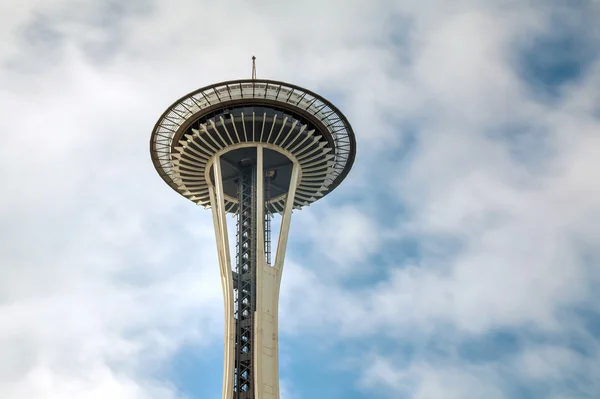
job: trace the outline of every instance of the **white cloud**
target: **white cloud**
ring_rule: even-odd
[[[294,230],[300,232],[299,237],[305,236],[310,240],[309,244],[315,253],[315,258],[320,258],[320,267],[327,269],[321,272],[327,274],[335,272],[332,274],[361,272],[369,257],[379,249],[381,241],[381,232],[372,217],[368,216],[367,212],[352,206],[333,207],[319,206],[302,213],[294,215]]]
[[[399,369],[385,359],[375,358],[368,366],[361,380],[362,385],[388,397],[408,397],[418,399],[465,399],[487,397],[485,398],[503,399],[507,397],[495,386],[488,370],[480,367],[467,367],[439,365],[433,366],[421,363],[414,363],[407,369]]]
[[[2,95],[3,113],[0,140],[6,151],[0,162],[5,195],[0,200],[0,218],[3,228],[0,298],[0,336],[2,355],[0,359],[0,396],[8,398],[179,398],[169,383],[153,377],[155,371],[165,367],[170,356],[185,342],[204,347],[221,335],[222,303],[215,252],[197,250],[214,244],[209,214],[198,214],[195,206],[169,200],[172,194],[153,173],[147,150],[148,135],[152,124],[152,100],[135,81],[90,66],[76,49],[71,48],[61,68],[52,68],[43,75],[13,75],[24,82],[24,91],[11,91]],[[172,231],[183,230],[187,233],[174,235]]]

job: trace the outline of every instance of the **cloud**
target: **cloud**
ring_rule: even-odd
[[[10,398],[68,398],[72,397],[167,398],[179,397],[169,382],[154,375],[183,343],[192,342],[202,347],[202,341],[220,335],[222,296],[219,286],[210,282],[219,280],[213,251],[197,251],[204,244],[209,247],[214,243],[209,215],[190,214],[174,227],[172,215],[196,211],[195,207],[169,201],[169,190],[156,192],[151,187],[161,182],[152,172],[147,151],[148,134],[152,118],[147,119],[148,101],[143,88],[130,79],[96,68],[74,47],[65,44],[66,57],[59,68],[51,68],[42,74],[12,73],[16,81],[24,82],[23,90],[3,93],[1,100],[5,111],[0,134],[3,148],[10,149],[0,163],[5,194],[0,201],[0,219],[3,227],[0,308],[2,348],[0,396]],[[166,228],[180,236],[162,234]]]
[[[372,388],[376,391],[383,392],[390,390],[401,397],[407,397],[419,399],[425,399],[450,398],[454,399],[465,398],[485,397],[497,399],[507,398],[495,385],[489,384],[490,380],[489,371],[478,367],[465,367],[439,366],[433,368],[427,364],[414,364],[407,370],[395,370],[393,365],[383,359],[375,359],[368,367],[361,382],[366,387]]]
[[[592,333],[569,317],[577,306],[596,308],[597,254],[595,250],[598,192],[592,182],[599,167],[595,154],[600,146],[593,132],[598,131],[597,60],[587,66],[586,73],[571,83],[556,103],[548,104],[532,92],[514,62],[517,41],[536,29],[538,34],[552,29],[544,10],[524,9],[525,18],[507,18],[507,14],[473,9],[444,16],[421,32],[420,45],[414,50],[411,68],[399,68],[408,77],[391,77],[412,88],[420,108],[402,101],[394,103],[398,112],[405,110],[407,120],[419,116],[415,143],[407,160],[382,159],[370,176],[369,184],[375,192],[388,181],[406,210],[390,240],[380,244],[383,251],[405,239],[417,244],[419,259],[389,261],[385,282],[342,291],[319,278],[323,273],[317,268],[287,289],[319,310],[311,314],[300,303],[293,307],[295,333],[303,326],[314,335],[314,329],[333,330],[342,337],[379,337],[384,334],[418,346],[421,341],[450,335],[451,345],[457,345],[466,337],[476,337],[499,328],[517,332],[532,330],[559,337],[572,327],[584,334]],[[513,386],[534,387],[533,379],[503,374],[494,367],[473,368],[463,358],[449,369],[437,358],[399,370],[392,366],[388,349],[380,349],[382,359],[366,370],[367,386],[385,385],[410,397],[519,397]],[[544,397],[568,397],[575,394],[593,398],[598,388],[583,382],[594,378],[575,363],[586,362],[562,343],[556,347],[576,360],[557,373],[563,376],[573,373],[575,382],[548,385],[556,376],[547,375],[542,383],[552,387],[540,393]],[[483,393],[477,390],[482,379],[490,391]],[[361,206],[367,209],[377,203],[373,198]],[[435,392],[435,386],[445,386],[444,391]],[[432,350],[420,349],[425,355]]]

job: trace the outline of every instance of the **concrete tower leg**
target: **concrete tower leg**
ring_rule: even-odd
[[[226,216],[222,178],[220,156],[217,156],[214,160],[215,187],[209,184],[209,193],[216,239],[222,287],[224,298],[225,322],[224,347],[224,366],[222,399],[232,399],[234,390],[235,337],[235,331],[233,285],[231,258],[226,220]]]
[[[298,180],[299,168],[298,164],[294,162],[291,180],[286,199],[286,205],[282,217],[282,223],[280,229],[276,258],[273,266],[267,265],[264,250],[264,224],[257,224],[258,249],[257,256],[257,301],[255,319],[255,350],[254,354],[255,370],[255,389],[257,399],[279,399],[278,352],[278,303],[283,264],[295,194]],[[258,146],[257,151],[257,166],[259,175],[264,177],[263,162],[263,146]],[[257,193],[258,203],[264,204],[264,192],[262,179],[257,179]],[[264,220],[264,206],[258,206],[257,211],[257,220]]]

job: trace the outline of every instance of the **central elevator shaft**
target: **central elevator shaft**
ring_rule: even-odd
[[[254,329],[255,325],[254,314],[256,310],[256,269],[257,265],[256,208],[256,182],[257,174],[255,165],[243,165],[240,171],[237,194],[239,203],[237,219],[237,252],[235,269],[233,274],[234,284],[234,295],[235,343],[234,399],[255,399],[254,392],[254,372],[253,363]]]
[[[271,229],[270,224],[271,214],[268,206],[270,194],[270,183],[274,175],[269,171],[263,179],[267,184],[263,185],[265,204],[257,205],[257,168],[253,165],[248,164],[241,167],[239,177],[237,181],[237,198],[239,204],[237,218],[237,249],[235,269],[233,270],[235,339],[234,399],[255,399],[254,379],[254,341],[257,283],[257,267],[264,262],[257,262],[257,248],[258,244],[256,223],[264,223],[266,265],[270,266]],[[264,206],[264,221],[257,221],[257,206]]]

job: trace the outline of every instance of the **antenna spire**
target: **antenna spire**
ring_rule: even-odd
[[[256,78],[256,66],[255,62],[256,58],[255,56],[252,56],[252,79],[255,80]]]

